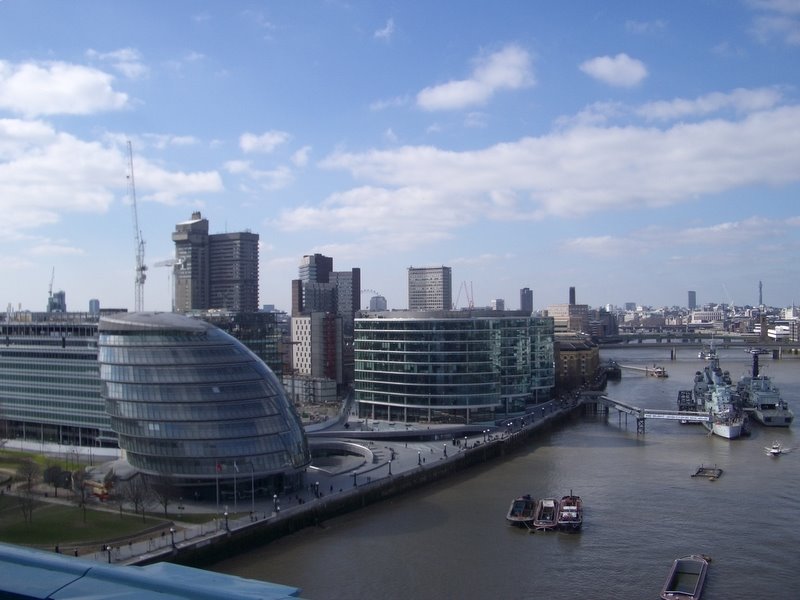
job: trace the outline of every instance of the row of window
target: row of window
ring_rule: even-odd
[[[254,437],[246,438],[206,440],[201,441],[183,440],[168,440],[149,438],[130,437],[118,432],[121,446],[129,453],[152,456],[165,456],[179,458],[217,458],[221,456],[252,455],[279,453],[285,452],[285,448],[278,436]]]
[[[221,404],[201,404],[197,403],[177,404],[158,404],[120,401],[107,398],[106,405],[107,412],[114,417],[122,419],[152,420],[159,421],[199,421],[251,419],[264,417],[267,413],[267,407],[260,402],[254,401],[228,402]]]
[[[208,366],[204,367],[196,365],[182,366],[166,366],[162,368],[142,368],[105,364],[100,364],[100,376],[102,380],[113,382],[148,383],[155,384],[170,384],[240,382],[260,378],[259,374],[252,367],[253,363],[239,365],[219,366]]]
[[[253,381],[239,384],[199,385],[163,385],[157,386],[141,384],[126,384],[114,382],[105,382],[102,394],[104,398],[139,402],[159,402],[163,403],[178,402],[225,402],[235,400],[257,400],[265,398],[276,399],[280,394],[262,379]]]
[[[219,422],[215,421],[193,422],[158,422],[122,419],[112,418],[112,425],[118,433],[131,437],[146,437],[156,439],[206,440],[213,440],[223,438],[230,438],[234,439],[261,435],[266,436],[275,434],[285,430],[286,424],[281,415],[238,421]]]
[[[228,345],[192,347],[112,347],[102,346],[98,353],[98,360],[102,363],[160,365],[210,363],[214,364],[232,362],[241,362],[244,356],[242,350],[232,345]]]

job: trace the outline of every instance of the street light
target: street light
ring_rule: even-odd
[[[108,563],[111,564],[111,552],[112,548],[110,545],[106,545],[105,550],[107,551]]]
[[[467,435],[465,435],[464,438],[464,450],[468,449],[467,448]]]
[[[228,520],[229,514],[226,510],[224,513],[225,523],[225,527],[226,531],[230,531],[229,528],[229,524]]]
[[[447,443],[443,444],[444,454],[445,459],[447,456]]]
[[[278,509],[278,498],[277,494],[273,494],[273,505],[274,511],[277,515]]]
[[[175,542],[175,538],[174,536],[176,531],[174,527],[170,527],[169,532],[170,530],[171,538],[171,544],[173,549],[177,548],[176,547]]]
[[[315,494],[316,498],[319,498],[319,483],[317,480],[315,483]]]
[[[421,451],[418,451],[418,465],[422,466],[421,465],[422,463],[421,456]]]
[[[388,473],[390,477],[392,474],[392,461],[391,458],[388,462]]]

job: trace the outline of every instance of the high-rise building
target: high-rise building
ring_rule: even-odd
[[[688,308],[689,310],[693,310],[697,308],[696,293],[696,292],[692,290],[688,291]]]
[[[505,303],[504,299],[493,299],[490,304],[492,310],[499,311],[504,311],[505,309]]]
[[[90,299],[89,304],[89,314],[94,317],[99,316],[100,312],[100,301],[97,299]]]
[[[224,309],[236,312],[256,312],[258,308],[259,267],[258,254],[259,235],[248,231],[232,233],[209,234],[208,220],[202,217],[200,212],[195,212],[190,220],[177,224],[172,236],[175,246],[174,280],[175,308],[178,312],[213,309]]]
[[[569,287],[569,304],[571,305],[575,305],[576,303],[576,293],[575,288],[576,287],[573,286]]]
[[[369,307],[369,311],[377,312],[382,311],[387,311],[388,305],[385,297],[381,295],[375,295],[370,298]]]
[[[418,268],[408,267],[408,310],[415,311],[452,310],[452,275],[451,268],[446,266],[439,267],[424,267]]]
[[[520,310],[528,314],[533,313],[533,293],[531,289],[525,287],[520,290]]]
[[[316,253],[317,254],[304,256],[299,267],[299,280],[306,282],[329,283],[329,276],[333,269],[333,258]]]

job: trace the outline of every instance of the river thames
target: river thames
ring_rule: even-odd
[[[800,449],[773,459],[763,449],[777,439],[786,447],[800,446],[794,428],[765,428],[753,423],[751,437],[731,441],[708,435],[703,426],[648,420],[646,435],[637,435],[635,419],[612,410],[608,416],[575,417],[535,438],[524,450],[403,496],[329,521],[211,567],[216,571],[300,587],[302,598],[313,600],[356,599],[494,599],[657,598],[673,558],[696,552],[713,558],[702,599],[789,598],[800,591],[800,571],[795,563],[800,545]],[[693,374],[704,366],[695,349],[679,348],[677,360],[670,360],[668,347],[605,350],[601,355],[627,365],[664,365],[670,377],[657,379],[626,369],[620,382],[609,382],[608,396],[641,407],[675,409],[678,390],[691,389]],[[566,495],[571,490],[583,497],[585,512],[582,533],[532,533],[508,526],[504,518],[512,498],[530,492],[535,498]],[[762,357],[762,373],[772,377],[796,413],[800,415],[800,359],[773,360]],[[750,356],[740,349],[719,350],[721,365],[736,380],[750,370]],[[717,481],[690,477],[701,464],[724,469]]]

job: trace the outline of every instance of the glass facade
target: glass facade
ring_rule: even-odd
[[[35,313],[27,315],[27,322],[0,323],[0,437],[81,447],[92,446],[117,447],[117,437],[113,430],[100,391],[99,368],[97,361],[97,320],[83,313],[46,314]]]
[[[383,313],[369,313],[355,322],[355,394],[360,417],[405,422],[452,423],[473,423],[488,422],[525,412],[528,406],[548,400],[554,383],[553,322],[551,318],[538,318],[516,311],[426,312],[396,311]]]
[[[114,430],[130,464],[147,474],[174,477],[184,483],[202,483],[221,478],[232,479],[239,473],[261,479],[268,477],[295,477],[310,464],[310,453],[300,421],[277,378],[262,360],[235,338],[209,323],[173,313],[130,313],[101,318],[99,330],[99,359],[102,394]]]

